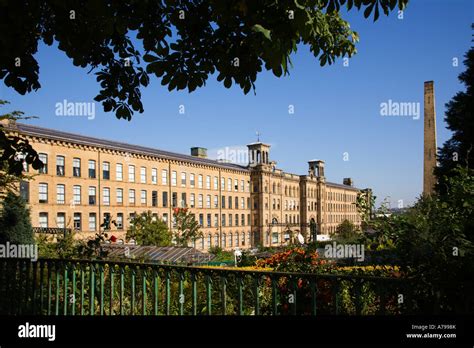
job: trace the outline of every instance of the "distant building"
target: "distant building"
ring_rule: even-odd
[[[108,234],[124,240],[129,223],[129,218],[144,211],[151,210],[154,215],[168,223],[169,227],[173,229],[173,207],[188,207],[202,227],[203,237],[195,242],[194,247],[200,250],[206,250],[212,246],[219,246],[225,249],[283,245],[294,240],[300,232],[308,240],[318,234],[331,234],[345,218],[360,227],[361,220],[355,205],[357,195],[360,190],[354,187],[351,178],[345,178],[342,184],[326,182],[324,162],[320,160],[309,161],[308,175],[289,174],[276,167],[276,162],[270,161],[270,146],[259,141],[248,145],[250,163],[246,166],[208,159],[204,148],[192,147],[190,156],[181,154],[74,134],[18,123],[4,125],[7,131],[29,140],[45,165],[43,169],[34,173],[25,164],[25,170],[37,175],[30,181],[21,183],[20,191],[29,204],[33,226],[39,231],[50,228],[70,228],[76,230],[79,237],[92,237],[97,231],[107,215],[117,222],[117,227],[113,226]]]

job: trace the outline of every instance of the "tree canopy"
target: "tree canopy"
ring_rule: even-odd
[[[149,76],[154,74],[169,91],[186,89],[190,92],[204,85],[210,75],[217,73],[217,78],[228,88],[235,82],[246,94],[254,87],[257,75],[264,67],[278,77],[287,73],[291,64],[290,55],[297,50],[298,44],[306,44],[322,66],[333,63],[336,58],[355,55],[358,36],[340,14],[341,5],[362,10],[366,18],[373,14],[374,22],[382,11],[387,15],[397,6],[402,11],[409,0],[288,0],[284,1],[216,0],[184,1],[175,0],[153,1],[75,0],[25,1],[8,0],[0,2],[0,77],[8,87],[14,88],[21,95],[41,88],[39,77],[40,67],[35,57],[40,42],[50,46],[54,44],[69,57],[74,65],[94,72],[101,89],[94,100],[101,102],[105,112],[113,111],[117,117],[130,120],[134,112],[143,112],[140,89],[149,85]]]
[[[446,105],[447,109],[445,119],[447,126],[453,133],[452,137],[439,149],[438,157],[439,165],[435,170],[438,180],[437,190],[442,193],[446,193],[448,186],[448,182],[447,177],[451,177],[455,175],[453,170],[459,165],[470,168],[474,168],[474,119],[473,115],[474,105],[474,46],[465,55],[464,65],[466,66],[466,70],[459,75],[459,81],[465,85],[466,90],[458,92]]]
[[[127,231],[126,238],[128,240],[133,238],[140,245],[167,246],[171,245],[171,234],[166,223],[159,219],[154,217],[151,211],[147,211],[136,215],[130,219],[130,227]]]

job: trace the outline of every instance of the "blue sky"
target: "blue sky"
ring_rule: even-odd
[[[55,105],[65,99],[74,102],[92,101],[99,89],[93,74],[86,75],[87,70],[74,67],[65,54],[51,47],[42,46],[36,56],[40,63],[41,90],[22,96],[1,84],[0,99],[10,100],[9,110],[16,109],[40,118],[27,122],[40,126],[185,153],[193,146],[206,147],[212,151],[228,146],[243,146],[256,140],[255,132],[259,130],[261,140],[272,145],[270,159],[277,161],[277,166],[286,171],[299,174],[307,174],[307,161],[316,158],[326,161],[326,176],[329,181],[342,183],[343,177],[352,177],[357,187],[372,187],[380,202],[386,196],[395,207],[399,199],[409,205],[420,195],[422,187],[423,117],[417,120],[407,117],[384,117],[380,115],[380,103],[390,100],[401,102],[419,102],[423,113],[423,81],[434,80],[435,84],[438,137],[438,147],[451,136],[444,123],[445,104],[462,88],[456,76],[465,69],[462,63],[464,54],[471,45],[471,24],[474,20],[474,6],[472,0],[412,0],[399,20],[396,12],[375,22],[363,18],[363,13],[353,10],[343,17],[351,23],[351,28],[359,33],[358,54],[352,58],[346,68],[340,59],[333,65],[322,68],[304,46],[292,58],[294,66],[289,76],[278,78],[265,71],[257,79],[255,96],[251,91],[247,96],[237,87],[227,89],[212,76],[206,86],[190,94],[185,91],[169,93],[154,77],[142,96],[145,112],[134,116],[131,122],[116,119],[112,113],[103,113],[100,103],[96,105],[96,118],[90,121],[85,117],[59,117],[55,115]],[[185,115],[179,114],[179,105],[185,105]],[[294,114],[288,114],[289,104],[294,106]],[[453,60],[459,58],[459,67],[453,67]],[[344,161],[344,152],[349,155],[348,161]]]

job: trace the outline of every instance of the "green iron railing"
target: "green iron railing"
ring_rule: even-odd
[[[290,273],[225,269],[104,261],[41,259],[35,262],[24,259],[0,259],[0,314],[19,315],[23,314],[50,315],[283,315],[346,314],[350,315],[379,314],[397,314],[410,312],[407,282],[396,278],[318,274]]]

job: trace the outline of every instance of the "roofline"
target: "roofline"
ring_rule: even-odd
[[[361,191],[362,189],[347,185],[336,183],[326,181],[326,185],[329,186],[341,188],[352,190]]]
[[[194,163],[207,165],[222,168],[249,172],[248,167],[230,163],[223,163],[216,160],[201,158],[183,154],[153,148],[105,139],[92,137],[74,133],[60,131],[53,129],[30,125],[22,123],[15,123],[14,125],[4,126],[6,130],[16,131],[22,134],[47,138],[57,140],[66,141],[79,144],[99,147],[121,151],[130,153],[143,154],[160,158],[185,161]]]

